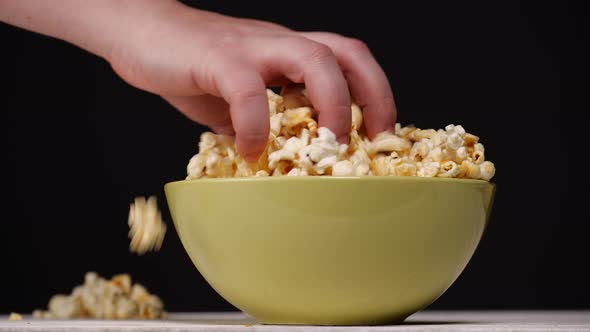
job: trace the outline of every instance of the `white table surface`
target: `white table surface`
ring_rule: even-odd
[[[0,331],[34,331],[79,332],[116,331],[160,331],[164,332],[197,331],[228,331],[232,332],[251,331],[279,332],[288,331],[306,332],[347,331],[378,332],[393,331],[495,331],[499,332],[510,331],[585,331],[590,332],[590,310],[586,311],[426,311],[417,313],[407,319],[403,325],[377,326],[300,326],[278,325],[258,325],[250,318],[240,313],[172,313],[166,320],[152,321],[112,321],[90,320],[45,320],[33,319],[26,315],[22,321],[8,321],[6,316],[0,316]]]

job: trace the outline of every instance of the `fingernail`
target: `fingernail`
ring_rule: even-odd
[[[259,160],[261,153],[257,152],[248,152],[250,153],[246,153],[242,156],[246,161],[251,162],[256,162]]]

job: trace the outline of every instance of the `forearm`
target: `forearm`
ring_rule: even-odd
[[[108,58],[114,47],[122,42],[121,38],[128,33],[131,27],[141,24],[143,18],[148,25],[149,17],[156,14],[155,11],[162,9],[164,4],[176,3],[170,0],[96,0],[92,1],[78,0],[62,0],[58,1],[44,0],[0,0],[0,21],[42,34],[64,40],[104,58]]]

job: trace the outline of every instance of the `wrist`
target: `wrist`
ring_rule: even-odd
[[[105,0],[95,1],[61,0],[57,6],[53,1],[39,0],[0,0],[0,21],[25,29],[66,41],[108,60],[114,48],[130,40],[136,33],[150,24],[150,19],[155,19],[163,12],[169,11],[182,5],[175,0]]]

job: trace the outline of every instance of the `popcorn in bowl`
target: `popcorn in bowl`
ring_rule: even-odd
[[[83,285],[75,287],[70,295],[55,294],[50,300],[47,311],[37,310],[32,313],[34,318],[56,319],[92,318],[99,319],[154,319],[163,318],[165,314],[163,304],[159,297],[150,293],[139,283],[132,284],[131,277],[127,274],[114,275],[109,281],[92,272],[88,272],[85,276],[85,280]]]
[[[334,134],[326,127],[318,127],[316,114],[307,97],[305,90],[288,89],[279,95],[267,89],[269,108],[270,133],[266,149],[257,162],[249,163],[242,159],[238,154],[232,137],[205,132],[201,136],[199,144],[199,152],[190,159],[187,168],[187,180],[206,178],[283,176],[316,176],[320,175],[341,176],[407,176],[478,179],[490,181],[495,173],[494,163],[485,160],[485,150],[478,137],[467,132],[462,126],[450,124],[443,129],[424,129],[396,124],[394,133],[384,132],[379,134],[371,141],[364,131],[362,112],[359,106],[353,103],[351,107],[352,117],[352,125],[349,144],[339,144]]]

